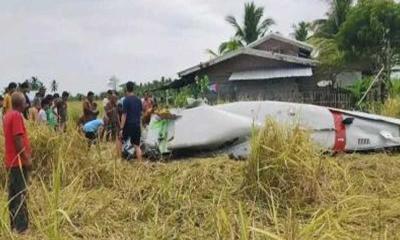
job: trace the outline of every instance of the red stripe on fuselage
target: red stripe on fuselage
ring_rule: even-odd
[[[335,144],[333,150],[336,152],[341,152],[345,151],[346,143],[346,127],[344,123],[343,122],[343,114],[338,112],[332,111],[331,112],[332,114],[334,119],[335,129]]]

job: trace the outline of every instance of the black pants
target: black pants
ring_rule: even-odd
[[[94,144],[96,144],[97,137],[98,139],[97,133],[93,132],[87,132],[86,131],[85,136],[88,140],[88,145],[89,147]]]
[[[25,167],[19,168],[21,167],[16,167],[9,169],[8,178],[9,207],[10,221],[12,230],[16,230],[18,232],[22,232],[28,229],[28,225],[29,221],[28,217],[28,213],[26,204],[27,192],[28,171]]]
[[[129,139],[132,145],[140,146],[141,134],[141,129],[139,124],[139,126],[131,124],[126,124],[123,129],[123,135],[122,137],[124,142],[128,141]]]

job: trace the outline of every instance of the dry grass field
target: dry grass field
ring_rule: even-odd
[[[266,127],[253,136],[252,155],[248,161],[235,162],[222,155],[205,159],[188,159],[166,162],[130,163],[117,158],[115,145],[103,143],[89,150],[83,137],[71,127],[66,134],[58,134],[43,126],[29,126],[33,155],[34,168],[29,187],[29,209],[31,224],[31,233],[27,236],[18,236],[9,231],[5,171],[0,167],[0,239],[244,239],[288,239],[400,239],[400,155],[383,153],[362,155],[357,154],[332,156],[322,154],[311,144],[307,134],[295,129],[290,131],[269,120]],[[78,115],[79,105],[74,103],[70,109],[73,115]],[[1,136],[0,144],[4,144]]]

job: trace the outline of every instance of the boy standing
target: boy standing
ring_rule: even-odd
[[[28,213],[26,203],[28,172],[31,167],[31,161],[30,157],[31,151],[27,133],[22,114],[25,109],[26,104],[24,95],[20,92],[16,92],[11,95],[12,107],[4,116],[3,123],[3,127],[5,142],[5,165],[8,172],[9,211],[10,217],[11,229],[12,229],[19,233],[25,233],[28,229]]]
[[[141,130],[142,103],[140,99],[134,95],[133,91],[134,89],[134,83],[129,81],[126,85],[126,96],[123,101],[123,113],[121,119],[121,130],[120,134],[124,142],[130,140],[131,144],[134,146],[136,155],[138,161],[142,161],[142,152],[140,148]]]

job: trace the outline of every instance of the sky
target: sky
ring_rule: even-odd
[[[5,87],[10,81],[21,82],[32,76],[37,76],[49,87],[50,82],[55,78],[59,84],[59,90],[65,90],[75,93],[84,93],[90,90],[100,92],[108,89],[107,80],[114,75],[123,83],[127,81],[146,82],[158,79],[162,76],[176,78],[176,73],[210,58],[206,53],[206,48],[217,49],[220,42],[227,40],[234,34],[232,27],[224,20],[227,15],[234,15],[240,21],[243,15],[243,6],[246,1],[237,0],[64,0],[0,0],[0,61],[0,88]],[[276,23],[271,29],[287,36],[292,32],[292,25],[303,20],[309,21],[323,17],[328,8],[325,0],[255,0],[256,4],[265,8],[265,15],[274,19]]]

